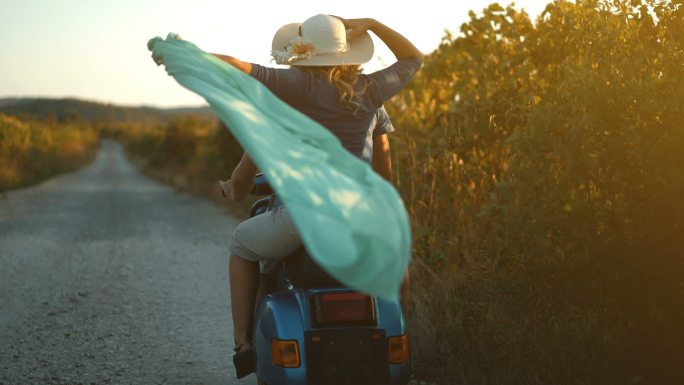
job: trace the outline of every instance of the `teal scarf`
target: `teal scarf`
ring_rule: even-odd
[[[155,61],[164,64],[169,75],[174,77],[181,85],[205,98],[216,114],[226,125],[264,174],[275,191],[288,209],[306,247],[313,259],[326,271],[341,282],[359,291],[397,300],[405,270],[410,260],[411,238],[408,216],[397,190],[372,170],[367,164],[344,149],[338,139],[325,128],[277,98],[261,83],[189,42],[176,39],[176,35],[170,33],[166,39],[157,37],[149,41],[148,46]]]

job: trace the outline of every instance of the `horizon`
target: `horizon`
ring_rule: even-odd
[[[220,0],[199,0],[191,6],[180,0],[150,0],[143,3],[130,0],[114,3],[96,3],[85,0],[73,0],[65,3],[46,0],[30,0],[19,2],[0,0],[0,13],[11,16],[0,28],[3,38],[0,43],[0,98],[20,98],[77,99],[120,106],[143,106],[155,108],[182,108],[207,106],[206,101],[177,84],[163,69],[154,64],[146,47],[147,40],[155,36],[164,36],[172,30],[206,51],[228,54],[257,64],[271,65],[269,51],[272,35],[279,26],[302,19],[313,13],[337,14],[347,18],[373,17],[406,36],[425,54],[434,52],[448,32],[456,36],[461,25],[469,20],[468,11],[479,12],[494,1],[477,0],[449,6],[448,12],[439,12],[446,8],[443,3],[432,0],[422,2],[420,7],[401,7],[351,0],[342,5],[317,3],[311,0],[269,3],[270,15],[263,15],[263,3],[251,3],[232,6]],[[380,40],[373,36],[376,49],[372,61],[365,65],[366,73],[378,70],[394,60],[391,53]],[[534,21],[550,1],[534,0],[520,0],[513,6],[519,10],[524,9]],[[511,3],[499,2],[504,7]]]
[[[66,96],[62,97],[58,96],[53,97],[49,96],[30,96],[0,96],[0,108],[4,107],[1,102],[11,100],[39,100],[62,101],[73,101],[96,104],[104,106],[108,106],[122,108],[146,108],[166,110],[181,109],[189,108],[190,109],[210,107],[208,103],[201,105],[188,105],[166,106],[159,106],[144,104],[131,104],[112,102],[104,102],[97,100],[80,97]]]

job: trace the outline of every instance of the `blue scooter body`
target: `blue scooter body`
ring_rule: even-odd
[[[335,321],[331,324],[320,321],[320,299],[326,296],[330,297],[347,295],[360,296],[350,288],[344,287],[328,276],[310,260],[302,248],[294,258],[287,258],[277,275],[275,290],[261,300],[255,313],[253,341],[256,355],[255,371],[259,385],[408,385],[411,373],[411,363],[408,359],[401,363],[390,363],[389,338],[407,336],[407,327],[399,302],[387,300],[377,297],[366,297],[372,320],[360,322]],[[272,345],[274,340],[296,341],[299,356],[298,367],[284,367],[276,364],[273,356]],[[252,216],[261,213],[271,208],[267,197],[253,204]],[[258,177],[255,191],[263,195],[269,191],[263,177]],[[296,258],[300,262],[288,264],[288,260]],[[301,279],[303,269],[307,278]]]
[[[312,321],[311,297],[320,293],[348,292],[349,288],[293,289],[289,290],[280,290],[268,295],[261,301],[256,313],[254,336],[256,355],[256,374],[260,384],[304,385],[333,384],[347,384],[370,385],[362,382],[354,381],[354,377],[343,378],[350,373],[338,373],[340,382],[321,382],[311,381],[311,364],[308,352],[312,343],[307,338],[307,334],[330,331],[339,333],[344,337],[354,336],[359,330],[363,334],[374,331],[378,332],[382,337],[382,348],[381,358],[385,363],[387,373],[372,385],[401,385],[409,383],[411,371],[410,362],[402,364],[388,364],[386,354],[387,338],[394,336],[402,336],[407,334],[406,324],[398,302],[374,298],[378,325],[369,327],[351,326],[339,326],[332,329],[315,328]],[[297,341],[301,357],[301,366],[294,368],[285,368],[274,364],[271,349],[272,339]]]

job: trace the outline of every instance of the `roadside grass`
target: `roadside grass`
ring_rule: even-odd
[[[175,187],[180,191],[208,198],[223,206],[236,216],[245,218],[255,197],[250,197],[244,202],[232,203],[221,197],[216,181],[229,179],[233,168],[238,162],[244,151],[226,128],[216,118],[193,114],[189,114],[175,119],[171,123],[153,125],[124,123],[118,124],[109,124],[102,129],[102,134],[121,142],[130,158],[138,167],[155,180]]]
[[[93,159],[99,147],[99,137],[95,129],[84,123],[60,123],[21,119],[6,115],[0,113],[0,191],[23,187],[40,182],[52,176],[79,168],[88,163]]]

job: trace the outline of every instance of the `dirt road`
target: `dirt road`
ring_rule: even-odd
[[[231,360],[232,336],[227,279],[227,240],[237,220],[213,203],[178,193],[143,176],[125,158],[119,144],[106,140],[97,159],[83,170],[53,179],[38,186],[5,194],[0,199],[0,384],[243,384],[253,381],[235,381]]]

